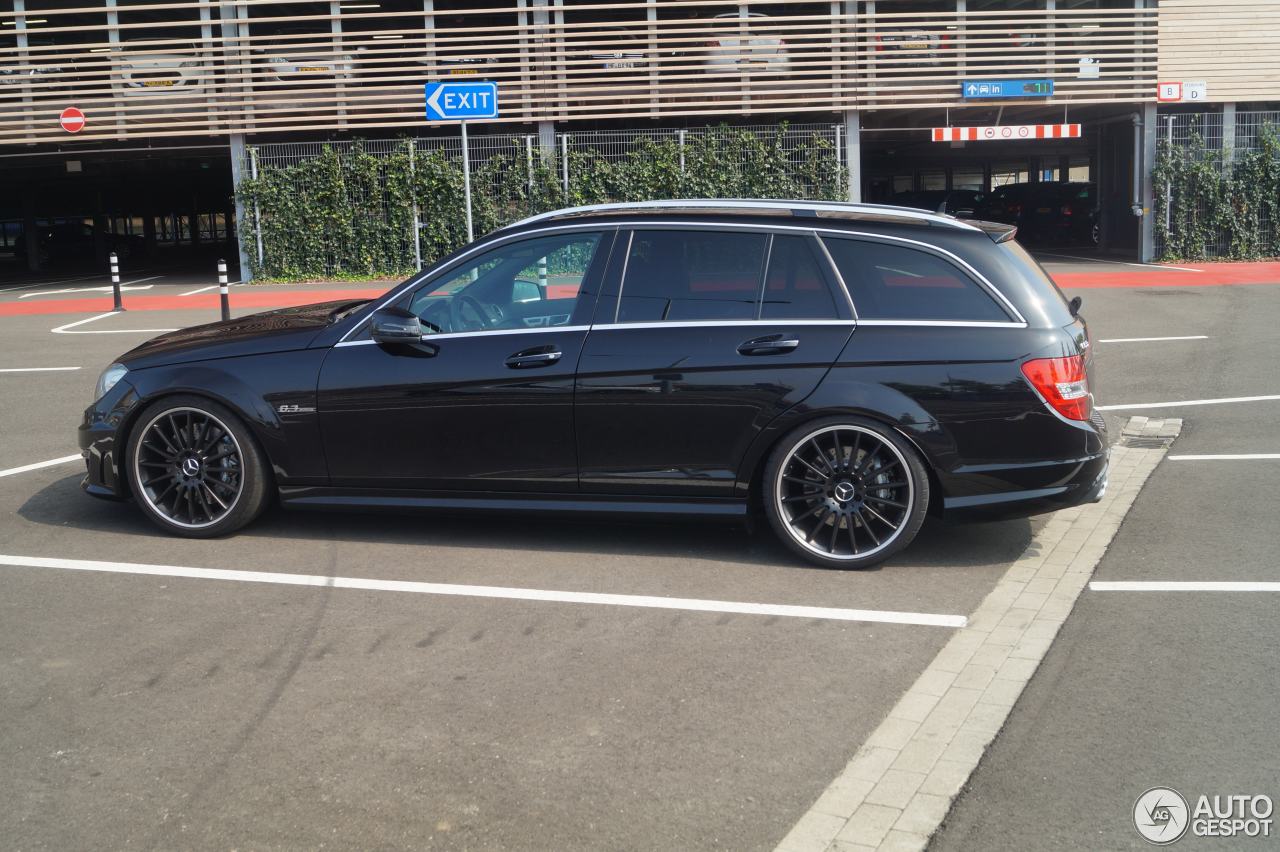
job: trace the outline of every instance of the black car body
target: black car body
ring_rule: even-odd
[[[587,207],[539,216],[493,233],[369,303],[332,303],[280,310],[163,335],[129,352],[107,373],[78,433],[88,468],[84,489],[100,497],[134,496],[159,525],[181,535],[217,535],[249,521],[271,493],[293,507],[487,508],[743,517],[762,505],[791,548],[821,564],[869,565],[908,543],[926,513],[1025,515],[1096,500],[1106,484],[1107,440],[1087,386],[1091,352],[1084,322],[1006,228],[891,207],[795,202],[668,202]]]
[[[1009,184],[996,188],[976,207],[978,217],[986,220],[1016,225],[1021,239],[1030,243],[1064,245],[1073,244],[1096,245],[1100,242],[1100,207],[1095,184],[1084,182],[1042,182]]]

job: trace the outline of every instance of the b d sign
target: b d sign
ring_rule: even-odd
[[[494,82],[472,82],[440,82],[426,83],[425,90],[426,119],[436,121],[481,119],[499,117],[497,87]]]

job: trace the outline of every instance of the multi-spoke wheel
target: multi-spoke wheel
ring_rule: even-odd
[[[922,525],[928,502],[928,477],[916,453],[901,437],[879,424],[852,418],[833,418],[804,426],[785,437],[775,449],[766,468],[765,507],[771,522],[787,546],[814,562],[842,567],[864,567],[882,561],[911,542]]]
[[[128,470],[134,495],[151,519],[168,531],[191,537],[210,537],[233,531],[256,517],[266,503],[265,473],[258,449],[240,421],[224,407],[197,397],[163,399],[142,413],[129,439]]]

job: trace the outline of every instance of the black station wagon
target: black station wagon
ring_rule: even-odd
[[[104,372],[79,434],[88,469],[83,488],[97,497],[132,497],[159,527],[181,536],[222,536],[252,521],[274,496],[288,507],[486,509],[742,518],[761,511],[790,550],[822,566],[859,567],[880,562],[909,544],[928,514],[1026,515],[1100,499],[1107,482],[1107,439],[1090,391],[1090,347],[1085,323],[1005,225],[965,221],[905,208],[796,201],[665,201],[575,208],[533,217],[486,236],[374,300],[293,307],[162,335],[129,352]]]

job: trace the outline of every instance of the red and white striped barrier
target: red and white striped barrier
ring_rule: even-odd
[[[1081,137],[1081,124],[1050,124],[994,126],[942,127],[932,128],[932,141],[937,142],[981,141],[998,141],[1044,139],[1077,138]]]

